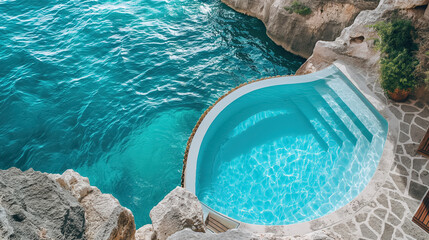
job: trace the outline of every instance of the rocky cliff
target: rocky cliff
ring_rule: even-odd
[[[399,14],[411,20],[416,28],[418,33],[420,48],[420,52],[426,52],[428,48],[429,13],[427,7],[429,0],[417,0],[413,1],[399,0],[381,0],[377,8],[370,11],[364,11],[359,14],[352,25],[344,29],[339,37],[334,41],[321,41],[317,42],[312,55],[303,65],[296,74],[303,74],[313,72],[321,69],[329,65],[333,62],[337,60],[353,61],[370,67],[378,64],[379,57],[379,53],[374,47],[374,41],[377,37],[377,34],[371,25],[381,21],[390,19],[393,14]]]
[[[362,10],[373,9],[378,5],[379,0],[299,0],[300,3],[310,8],[311,13],[307,15],[301,15],[297,13],[288,11],[284,8],[292,6],[294,0],[222,0],[223,2],[237,11],[256,17],[262,21],[265,25],[267,30],[267,35],[275,42],[287,50],[302,57],[307,58],[311,55],[316,42],[320,40],[331,41],[338,37],[343,29],[353,23],[354,19]]]
[[[411,20],[417,31],[417,42],[419,46],[419,50],[417,54],[420,62],[418,69],[418,74],[423,74],[429,71],[429,7],[428,9],[429,0],[381,0],[376,9],[362,12],[358,15],[352,25],[344,29],[339,37],[334,41],[318,41],[313,51],[313,53],[295,74],[304,74],[317,71],[326,67],[335,61],[340,60],[354,66],[363,68],[373,72],[378,76],[380,54],[374,46],[374,41],[378,36],[375,30],[370,26],[380,21],[387,21],[394,16],[399,16],[402,18]],[[429,95],[426,88],[422,87],[416,91],[417,97],[423,100],[429,100]]]
[[[31,239],[74,240],[79,239],[96,240],[134,240],[135,228],[134,218],[131,211],[121,206],[117,200],[110,194],[102,194],[98,188],[90,186],[88,180],[72,170],[67,170],[63,175],[42,173],[31,169],[24,172],[16,168],[5,170],[0,170],[0,239],[22,240]]]
[[[0,170],[0,239],[85,239],[85,225],[84,210],[77,200],[71,193],[63,189],[45,174],[31,170],[23,172],[16,168],[12,168],[8,170]]]

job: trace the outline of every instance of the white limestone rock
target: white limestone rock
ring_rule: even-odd
[[[152,224],[148,224],[143,226],[136,231],[135,236],[136,240],[154,240],[156,239],[156,235],[153,228]]]
[[[110,194],[102,194],[98,188],[90,186],[88,178],[80,176],[78,173],[72,170],[68,170],[61,175],[55,174],[50,174],[49,176],[60,184],[61,187],[69,191],[79,202],[85,211],[86,230],[85,235],[88,240],[106,240],[130,240],[135,239],[135,226],[134,217],[130,210],[120,205],[119,201]]]
[[[429,0],[396,0],[394,4],[394,6],[398,8],[407,9],[414,8],[418,6],[423,6],[429,4]]]
[[[150,211],[150,216],[157,239],[164,240],[173,234],[181,230],[188,228],[196,232],[205,232],[205,228],[201,204],[195,195],[180,187],[177,187],[172,191],[157,205]]]
[[[62,188],[54,181],[45,174],[31,169],[24,172],[16,168],[11,168],[7,170],[0,170],[0,239],[8,239],[12,240],[25,239],[54,239],[75,240],[84,239],[85,225],[84,209],[75,198],[67,191]]]

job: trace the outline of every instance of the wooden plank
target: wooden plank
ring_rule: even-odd
[[[427,232],[429,233],[429,191],[424,198],[422,202],[414,216],[412,220],[415,223]]]
[[[209,222],[211,226],[216,227],[220,231],[224,232],[228,230],[228,228],[219,222],[214,219],[215,218],[210,217]]]
[[[428,157],[429,157],[429,129],[428,129],[426,134],[421,142],[417,151],[419,153]]]
[[[229,229],[228,227],[224,225],[214,217],[213,216],[210,212],[206,220],[206,226],[211,230],[216,233],[225,232]]]
[[[207,228],[216,233],[219,233],[228,231],[230,229],[237,228],[239,224],[238,223],[228,219],[222,217],[218,215],[211,212],[210,211],[205,221]]]

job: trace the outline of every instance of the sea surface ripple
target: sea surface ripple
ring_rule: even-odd
[[[217,0],[130,0],[126,1],[90,0],[0,0],[0,168],[5,169],[14,166],[24,170],[31,168],[44,172],[59,173],[71,168],[90,179],[91,184],[100,188],[104,192],[113,194],[122,204],[132,210],[135,216],[137,227],[150,222],[149,210],[180,182],[183,155],[187,139],[202,112],[230,89],[246,81],[266,76],[293,74],[304,60],[285,51],[267,38],[263,24],[258,20],[235,12]]]

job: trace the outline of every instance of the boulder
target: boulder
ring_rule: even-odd
[[[62,175],[54,174],[50,174],[51,178],[56,180],[63,188],[71,193],[81,204],[85,211],[86,228],[85,235],[88,240],[98,239],[107,240],[126,240],[135,239],[135,226],[134,217],[130,210],[120,205],[119,201],[110,194],[102,194],[98,188],[90,186],[88,178],[80,176],[78,173],[72,170],[67,170]]]
[[[85,239],[85,215],[84,210],[80,205],[76,198],[67,191],[62,188],[45,174],[31,169],[24,172],[16,168],[11,168],[7,170],[0,170],[0,239]]]
[[[148,224],[143,226],[137,230],[135,236],[136,240],[155,240],[156,238],[156,237],[152,224]]]
[[[427,5],[429,4],[429,0],[395,0],[394,6],[398,8],[405,9],[415,8],[415,7]]]
[[[188,228],[196,232],[205,232],[205,228],[201,204],[195,195],[180,187],[177,187],[172,191],[159,203],[150,211],[150,217],[152,221],[153,228],[156,234],[157,239],[164,240],[168,238],[171,235],[178,231]]]

